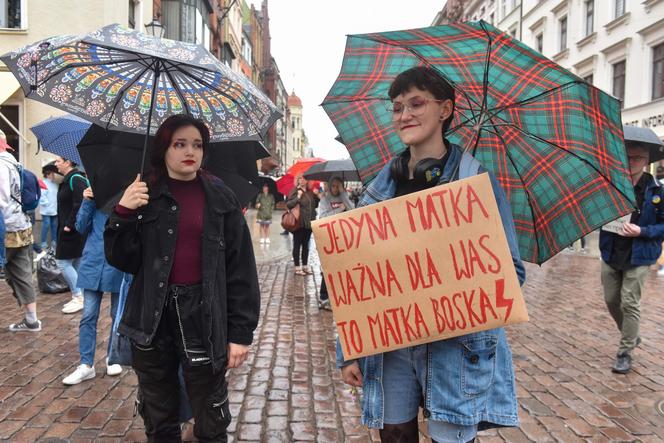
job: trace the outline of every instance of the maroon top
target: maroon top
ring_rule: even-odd
[[[179,205],[175,254],[169,280],[169,284],[191,285],[200,283],[202,279],[202,242],[205,201],[205,195],[201,180],[198,176],[194,180],[184,181],[168,178],[167,183],[169,190]],[[117,204],[115,211],[121,216],[130,216],[137,212]]]
[[[169,280],[169,284],[181,284],[188,285],[200,283],[202,279],[202,244],[205,197],[204,191],[201,183],[201,179],[197,176],[194,180],[184,181],[168,178],[168,188],[179,205],[177,237],[174,261]]]

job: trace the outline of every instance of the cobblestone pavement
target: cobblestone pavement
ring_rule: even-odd
[[[647,283],[642,312],[642,346],[636,351],[634,370],[628,375],[614,375],[610,371],[619,336],[604,306],[599,283],[599,259],[569,252],[560,255],[541,267],[528,266],[529,277],[525,290],[531,322],[508,328],[516,367],[522,427],[518,428],[484,431],[478,440],[484,442],[664,441],[664,417],[657,410],[664,398],[664,349],[662,335],[664,328],[664,301],[662,297],[663,279],[652,272]],[[375,441],[379,439],[360,425],[358,403],[340,381],[334,366],[334,333],[331,313],[317,310],[315,296],[321,275],[302,277],[293,275],[290,260],[283,258],[258,264],[262,294],[262,316],[248,364],[230,374],[230,401],[234,419],[230,428],[234,441]],[[109,325],[108,315],[101,318],[96,362],[97,378],[72,387],[64,387],[60,380],[76,366],[78,359],[78,315],[61,315],[60,307],[68,298],[68,294],[39,296],[39,314],[45,327],[41,333],[10,333],[4,326],[19,319],[19,312],[6,284],[0,285],[0,439],[15,441],[144,441],[141,419],[133,417],[136,377],[130,370],[117,377],[106,376],[104,363]],[[103,310],[108,313],[108,300],[103,301]]]

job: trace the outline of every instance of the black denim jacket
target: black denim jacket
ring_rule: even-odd
[[[208,339],[205,345],[215,371],[223,370],[226,363],[226,350],[228,342],[246,345],[252,344],[254,330],[257,325],[260,307],[260,295],[255,260],[250,233],[236,197],[220,180],[213,176],[203,175],[202,180],[206,203],[203,226],[202,257],[202,286],[204,307],[200,320],[204,331],[208,331]],[[118,331],[137,344],[149,345],[152,341],[164,310],[169,277],[176,246],[178,205],[165,184],[161,183],[150,190],[150,202],[130,217],[123,217],[114,212],[110,217],[104,233],[105,256],[111,265],[134,276]]]

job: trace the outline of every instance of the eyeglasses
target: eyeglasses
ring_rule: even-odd
[[[395,121],[400,119],[405,109],[407,110],[411,116],[417,117],[422,115],[426,110],[426,106],[428,102],[444,102],[445,100],[420,97],[413,97],[405,103],[399,102],[390,102],[386,105],[388,112],[392,112],[392,120]]]
[[[628,160],[632,162],[647,161],[649,158],[645,156],[635,155],[628,155]]]

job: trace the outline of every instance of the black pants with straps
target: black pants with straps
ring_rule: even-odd
[[[185,383],[195,420],[194,433],[200,442],[227,442],[226,430],[231,420],[228,402],[228,391],[224,372],[214,373],[206,353],[202,346],[200,323],[201,290],[199,285],[190,287],[178,286],[169,287],[167,304],[152,344],[148,347],[138,344],[132,343],[133,367],[138,377],[139,385],[137,404],[138,410],[144,420],[145,430],[149,442],[181,442],[179,416],[179,391],[178,368],[182,364]]]

